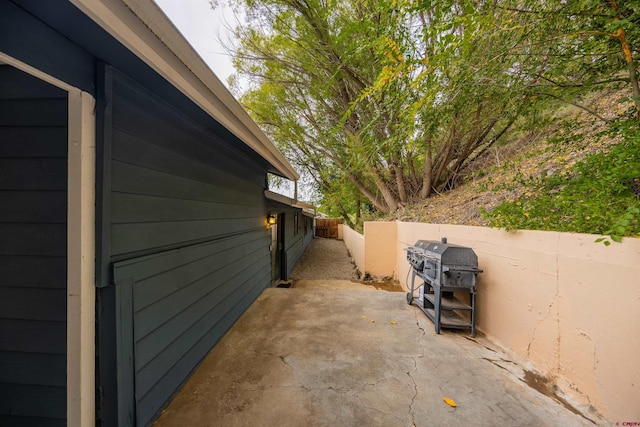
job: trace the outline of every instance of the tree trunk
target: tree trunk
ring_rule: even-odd
[[[354,230],[355,226],[353,222],[350,218],[346,210],[342,204],[342,203],[338,201],[337,204],[342,217],[347,225]]]
[[[629,79],[631,84],[634,96],[634,100],[636,107],[636,116],[637,120],[640,120],[640,84],[638,80],[637,72],[634,59],[633,60],[632,50],[624,30],[620,27],[613,36],[619,40],[623,52],[629,75]],[[615,10],[617,17],[616,19],[620,19],[619,12],[619,7],[616,0],[610,0],[611,7]]]
[[[432,154],[431,150],[432,146],[432,139],[431,135],[425,136],[425,162],[423,176],[423,182],[420,194],[421,199],[425,199],[429,197],[431,193],[432,183],[432,168],[433,170]]]
[[[351,181],[362,194],[381,212],[386,213],[384,214],[390,213],[389,207],[382,201],[377,198],[360,180],[357,176],[351,172],[348,172],[347,175]]]
[[[412,195],[415,194],[416,189],[419,187],[416,170],[415,169],[415,165],[414,158],[412,154],[408,154],[407,157],[407,161],[410,174],[410,177],[412,189]]]
[[[451,125],[450,134],[444,148],[438,153],[437,162],[437,167],[435,173],[432,178],[432,184],[437,186],[447,165],[450,161],[457,135],[456,129],[457,125],[457,121],[455,115]]]
[[[400,201],[403,205],[407,203],[407,194],[404,179],[403,172],[399,165],[397,153],[393,155],[393,168],[395,175],[396,184]]]
[[[629,79],[631,84],[634,96],[634,100],[636,107],[636,116],[637,120],[640,120],[640,84],[638,80],[637,72],[634,59],[633,60],[632,52],[624,31],[620,28],[618,31],[618,39],[621,43],[629,75]]]
[[[392,212],[398,209],[398,205],[397,201],[395,197],[387,185],[378,174],[372,166],[369,166],[369,173],[376,186],[382,195],[388,208],[388,213]]]

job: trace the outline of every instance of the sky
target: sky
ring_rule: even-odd
[[[229,7],[221,3],[214,11],[207,0],[154,0],[183,35],[224,84],[228,86],[227,79],[234,71],[231,60],[219,40],[228,41],[232,36],[225,26],[225,22],[232,25],[235,21],[234,13]]]

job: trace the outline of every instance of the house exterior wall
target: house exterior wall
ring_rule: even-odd
[[[28,0],[0,1],[0,58],[13,58],[40,74],[45,74],[83,99],[95,96],[95,110],[82,111],[82,120],[95,118],[96,132],[96,266],[96,418],[99,425],[148,425],[194,367],[270,281],[269,229],[266,224],[266,171],[296,175],[280,154],[271,147],[246,115],[238,115],[240,104],[227,105],[228,93],[219,94],[194,75],[183,76],[190,71],[125,5],[115,2],[35,2]],[[47,252],[48,259],[29,271],[22,271],[24,283],[39,283],[29,310],[41,316],[54,316],[60,323],[56,331],[34,332],[59,358],[59,366],[76,360],[64,356],[64,338],[68,330],[88,338],[89,322],[67,326],[64,310],[51,311],[45,306],[87,298],[68,294],[53,277],[72,265]],[[110,7],[130,21],[119,29],[145,34],[145,40],[135,39],[158,61],[155,65],[105,31],[106,21],[94,21],[76,6],[82,4],[118,22],[119,16],[109,15]],[[54,367],[48,371],[62,386],[61,392],[39,402],[39,411],[50,409],[63,421],[70,403],[65,401],[65,377]],[[45,152],[38,163],[48,175],[47,184],[62,192],[67,188],[66,162],[49,161]],[[29,390],[1,388],[0,417],[15,410],[16,399],[28,399]],[[288,265],[292,269],[306,241],[301,224],[297,233],[287,233]],[[19,306],[19,282],[5,290],[0,305],[7,313]],[[53,201],[37,215],[65,215],[66,204]],[[15,380],[17,361],[6,359],[10,369],[1,372],[0,381]],[[8,347],[16,335],[10,328],[1,328],[0,346]],[[0,168],[0,173],[18,173],[11,181],[21,180],[29,168]],[[77,370],[83,387],[93,387],[86,374],[90,363]],[[26,106],[35,118],[48,119],[46,108]],[[214,119],[207,107],[223,113],[227,129]],[[3,209],[0,213],[0,228],[17,209]],[[58,250],[59,240],[45,238],[38,244]],[[20,368],[37,377],[37,364],[30,362]],[[0,259],[4,274],[19,264]],[[93,251],[81,251],[84,264],[93,257]],[[174,83],[187,81],[188,91]],[[67,101],[62,100],[62,112],[67,113]],[[2,233],[0,242],[13,235]],[[83,307],[80,315],[94,312]],[[0,120],[10,120],[11,114],[3,115]],[[88,393],[81,399],[94,400]],[[61,170],[65,175],[51,178]]]
[[[502,230],[479,227],[396,222],[397,241],[386,244],[387,256],[396,258],[394,270],[390,268],[381,274],[394,274],[403,283],[410,270],[404,249],[420,239],[433,240],[447,237],[449,242],[472,247],[478,256],[479,267],[485,271],[478,275],[477,326],[489,339],[502,347],[526,368],[538,371],[556,385],[564,398],[579,408],[588,411],[591,406],[612,422],[640,419],[640,407],[637,402],[640,373],[636,358],[640,351],[640,279],[640,238],[625,238],[621,244],[614,243],[608,247],[593,242],[598,236],[582,234],[533,231],[506,232]],[[377,240],[383,237],[377,232],[372,239]]]
[[[208,130],[202,127],[123,76],[118,76],[114,83],[112,154],[111,239],[111,259],[116,260],[165,249],[219,238],[223,236],[254,232],[265,235],[266,208],[263,194],[266,172],[249,160],[227,149],[224,141]]]
[[[271,200],[267,204],[269,212],[284,214],[284,254],[286,258],[285,266],[286,268],[282,273],[283,279],[288,280],[293,269],[307,246],[311,243],[313,237],[312,224],[310,229],[304,227],[309,227],[309,220],[313,220],[305,215],[304,216],[301,209]],[[283,226],[278,223],[278,227]]]
[[[312,241],[314,237],[315,232],[314,225],[314,218],[303,214],[302,219],[303,217],[303,246],[306,250],[306,248]]]
[[[0,65],[0,421],[0,425],[33,425],[46,422],[50,425],[66,425],[66,409],[67,377],[66,361],[67,227],[67,93],[8,65]]]
[[[132,309],[127,317],[117,317],[120,338],[131,344],[119,350],[120,362],[131,359],[132,365],[119,373],[121,383],[135,384],[135,390],[119,391],[119,423],[145,425],[151,422],[201,360],[263,289],[270,285],[270,237],[266,222],[265,179],[266,171],[239,153],[232,151],[213,133],[116,71],[113,82],[110,236],[110,256],[114,266],[117,314],[125,307]],[[135,420],[128,417],[135,412]]]

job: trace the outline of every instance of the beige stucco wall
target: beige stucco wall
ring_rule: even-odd
[[[365,268],[365,253],[364,236],[347,226],[348,225],[339,224],[338,228],[339,236],[341,235],[347,248],[348,249],[355,264],[359,271],[364,274]]]
[[[397,241],[397,226],[396,222],[364,222],[364,234],[366,237],[364,240],[364,251],[365,255],[364,262],[364,272],[376,278],[393,277],[396,270],[397,257],[394,250],[397,246],[392,243]]]
[[[591,405],[612,422],[640,419],[640,268],[640,239],[624,239],[623,243],[607,247],[594,241],[598,236],[582,234],[529,231],[508,232],[501,230],[478,227],[408,223],[397,222],[396,275],[403,283],[409,268],[403,249],[419,239],[437,240],[445,235],[450,242],[472,247],[478,256],[479,265],[485,272],[478,275],[477,316],[478,327],[491,340],[518,356],[534,369],[551,378],[570,401],[580,407]]]

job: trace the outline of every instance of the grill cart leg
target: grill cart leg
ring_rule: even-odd
[[[410,292],[406,294],[407,302],[410,306],[411,305],[413,300],[414,288],[416,274],[415,270],[412,269],[412,275]]]
[[[471,310],[471,337],[475,337],[476,332],[475,329],[475,312],[476,294],[475,289],[472,289],[470,296],[471,302],[470,300]]]
[[[434,319],[435,333],[440,334],[441,324],[441,303],[442,293],[441,286],[436,284],[433,286],[434,292]]]

